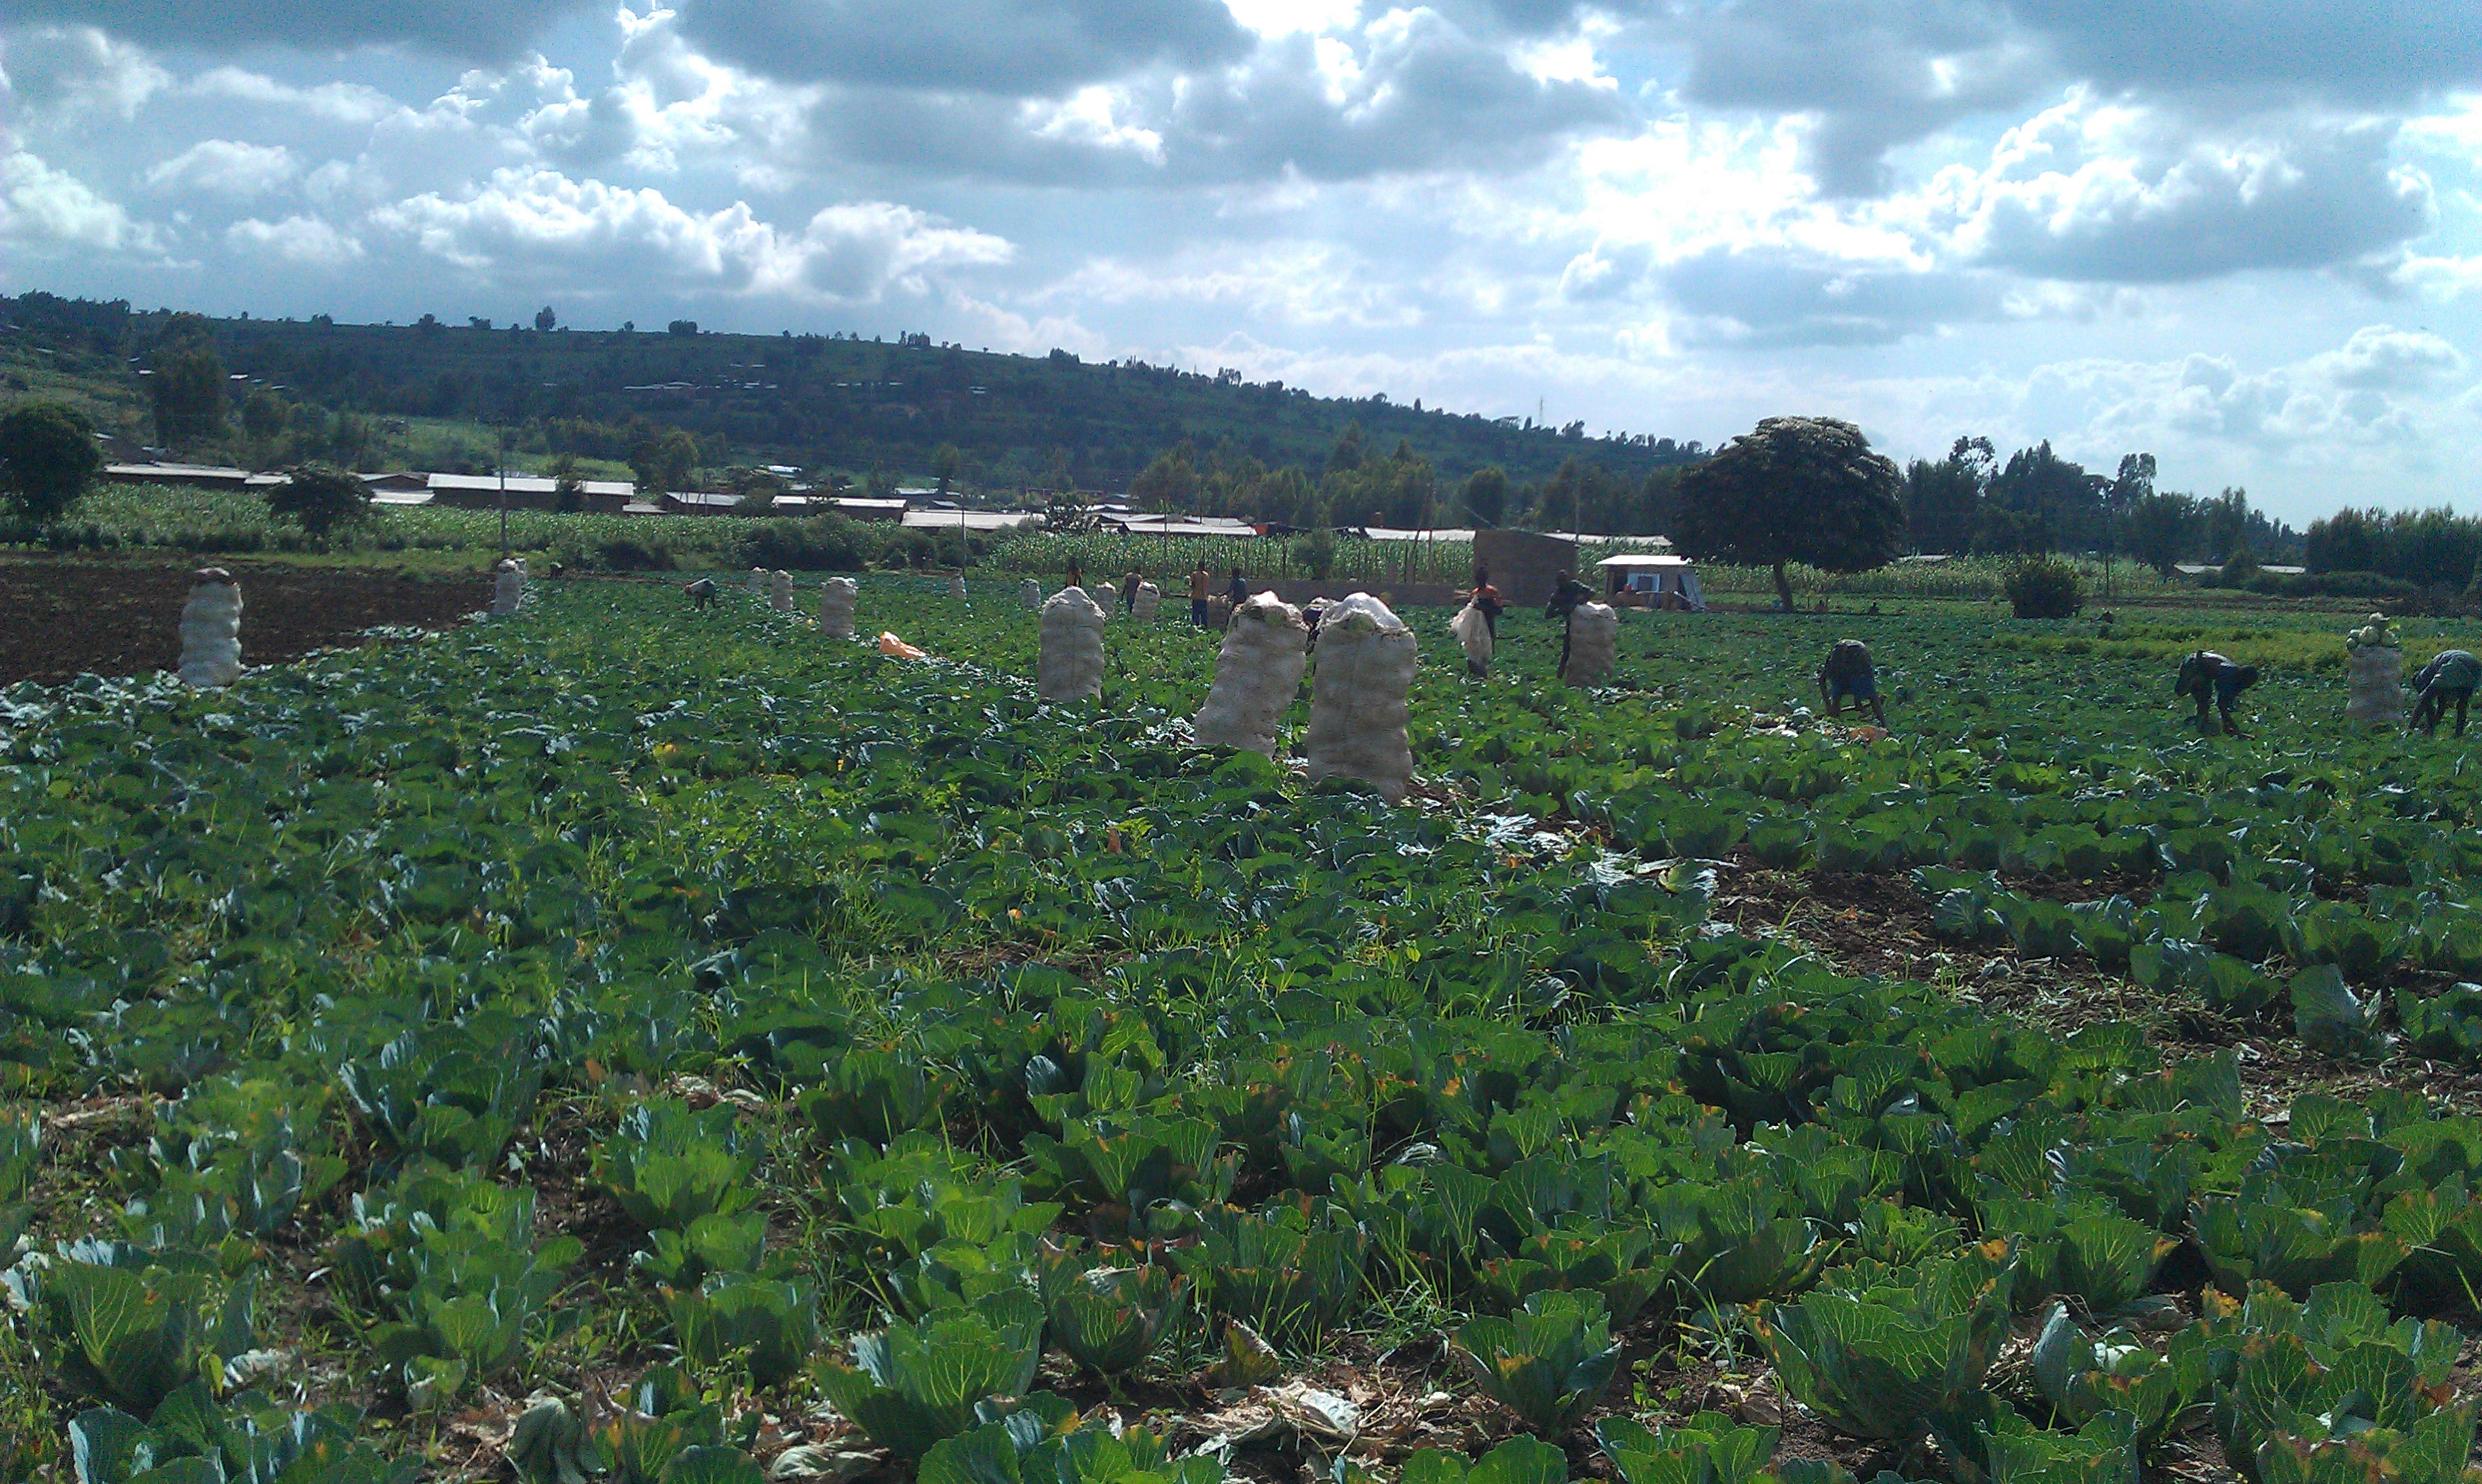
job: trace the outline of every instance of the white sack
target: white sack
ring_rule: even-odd
[[[498,565],[490,612],[498,616],[508,616],[517,612],[522,602],[526,586],[526,573],[521,563],[514,560],[504,560]]]
[[[241,675],[240,632],[243,604],[240,590],[224,568],[200,568],[178,621],[181,649],[179,679],[196,688],[220,688],[233,684]]]
[[[1155,620],[1160,601],[1160,589],[1150,582],[1143,582],[1137,591],[1133,612],[1136,620],[1142,623],[1150,623]]]
[[[1192,725],[1198,745],[1234,747],[1274,755],[1281,718],[1297,694],[1305,667],[1307,628],[1299,611],[1270,593],[1259,593],[1235,610],[1218,654],[1216,675],[1206,701]],[[1141,590],[1141,606],[1147,602],[1146,589]]]
[[[855,611],[858,592],[858,580],[848,577],[830,577],[825,581],[821,592],[819,611],[819,626],[823,637],[849,640],[855,634]]]
[[[1568,685],[1583,687],[1597,684],[1609,675],[1616,662],[1619,614],[1608,605],[1589,602],[1575,607],[1570,622],[1569,663],[1562,678]]]
[[[1357,591],[1327,610],[1320,630],[1307,750],[1308,778],[1314,783],[1329,776],[1348,776],[1372,784],[1391,802],[1401,799],[1411,779],[1412,763],[1406,730],[1409,692],[1417,667],[1417,645],[1413,634],[1378,598]]]
[[[1037,693],[1047,702],[1099,698],[1104,665],[1103,640],[1104,612],[1081,587],[1070,586],[1052,596],[1042,608]]]
[[[767,572],[763,567],[753,566],[749,572],[745,585],[745,590],[753,594],[763,593],[767,585]]]
[[[1470,664],[1487,668],[1492,657],[1493,643],[1488,618],[1479,608],[1469,603],[1457,615],[1450,625],[1452,632],[1464,648]]]
[[[953,599],[964,600],[967,595],[966,580],[961,572],[950,577],[949,594]]]
[[[1040,612],[1044,600],[1041,583],[1035,579],[1029,578],[1022,581],[1020,586],[1020,595],[1023,606],[1029,611]]]
[[[793,579],[788,571],[779,569],[772,573],[771,602],[775,612],[788,613],[795,612],[795,602]]]
[[[2401,720],[2406,707],[2401,680],[2402,651],[2394,647],[2366,646],[2348,650],[2348,718],[2357,722],[2392,724]]]

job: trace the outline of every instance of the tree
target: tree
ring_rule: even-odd
[[[944,497],[950,493],[964,461],[962,451],[954,443],[943,442],[934,447],[930,456],[938,494]]]
[[[1130,482],[1129,496],[1140,508],[1171,512],[1194,508],[1201,481],[1195,467],[1194,446],[1186,439],[1156,458]]]
[[[574,454],[563,453],[553,463],[552,470],[555,485],[555,509],[562,512],[575,512],[585,508],[585,491],[577,458]]]
[[[1678,545],[1693,558],[1772,567],[1780,603],[1788,612],[1793,602],[1785,565],[1797,561],[1830,571],[1862,571],[1884,565],[1899,552],[1905,530],[1900,475],[1892,462],[1872,451],[1859,428],[1832,418],[1780,417],[1762,420],[1752,433],[1740,435],[1705,462],[1684,471],[1679,485]]]
[[[667,328],[669,333],[681,336],[696,336],[699,332],[698,323],[692,320],[681,319],[669,322]]]
[[[39,402],[20,404],[0,415],[0,489],[21,520],[38,525],[60,516],[82,495],[101,471],[102,460],[95,447],[92,426],[81,412],[63,403]]]
[[[700,453],[696,438],[681,429],[666,429],[647,437],[631,450],[630,459],[638,494],[642,500],[659,500],[667,493],[685,488],[693,480]]]
[[[157,440],[166,446],[176,447],[216,437],[224,431],[226,378],[203,320],[192,315],[176,316],[150,358],[149,380]]]
[[[2192,548],[2196,538],[2196,503],[2191,497],[2178,493],[2151,492],[2130,504],[2124,519],[2126,548],[2134,559],[2168,578],[2178,562]]]
[[[534,318],[535,328],[540,332],[547,332],[553,329],[558,323],[558,317],[554,309],[547,304],[538,310]]]
[[[1960,437],[1946,458],[1936,463],[1917,458],[1907,468],[1905,497],[1909,541],[1919,552],[1957,553],[1971,549],[1979,524],[1989,464],[1988,439],[1975,440]]]
[[[1505,471],[1496,465],[1475,471],[1468,477],[1463,488],[1461,501],[1469,518],[1479,527],[1494,528],[1500,525],[1506,510],[1509,483]]]
[[[324,463],[306,463],[294,468],[285,482],[270,489],[267,499],[272,513],[295,519],[312,536],[324,539],[334,527],[359,520],[368,512],[369,490],[356,475]]]

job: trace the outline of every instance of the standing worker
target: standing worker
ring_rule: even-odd
[[[1251,589],[1240,566],[1236,565],[1231,568],[1230,579],[1228,589],[1228,597],[1231,607],[1236,611],[1250,601]]]
[[[1066,587],[1083,589],[1082,571],[1078,560],[1073,555],[1068,562]]]
[[[2235,738],[2243,736],[2232,716],[2232,706],[2240,693],[2254,685],[2258,677],[2257,667],[2239,664],[2217,652],[2201,650],[2184,659],[2176,678],[2175,697],[2193,696],[2197,707],[2197,721],[2200,731],[2212,731],[2213,721],[2209,715],[2209,701],[2220,715],[2223,730]]]
[[[1189,596],[1191,608],[1191,623],[1203,630],[1209,626],[1209,604],[1211,578],[1206,562],[1201,558],[1189,577]]]
[[[2408,725],[2433,735],[2443,716],[2447,702],[2452,699],[2456,708],[2455,735],[2461,738],[2466,728],[2469,706],[2477,687],[2482,687],[2482,659],[2468,651],[2451,649],[2440,653],[2413,676],[2416,697]]]
[[[1136,570],[1130,570],[1124,574],[1122,584],[1121,597],[1124,612],[1133,612],[1142,580],[1141,576]]]
[[[1563,626],[1563,644],[1560,664],[1554,675],[1566,675],[1571,652],[1571,629],[1575,609],[1591,601],[1595,598],[1592,589],[1572,575],[1564,572],[1545,611],[1546,619],[1560,621]]]
[[[1494,648],[1496,643],[1496,622],[1504,608],[1500,591],[1491,582],[1487,566],[1478,562],[1473,569],[1472,586],[1466,594],[1469,605],[1481,612]]]
[[[1867,645],[1855,638],[1838,639],[1818,671],[1817,680],[1831,717],[1841,717],[1843,700],[1850,696],[1858,710],[1866,703],[1879,726],[1888,726],[1884,706],[1876,686],[1873,661]]]

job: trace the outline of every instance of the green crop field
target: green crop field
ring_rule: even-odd
[[[519,616],[254,672],[221,693],[149,678],[0,691],[0,1477],[158,1484],[514,1478],[536,1484],[905,1480],[940,1484],[1623,1482],[2460,1480],[2476,1427],[2464,1363],[2482,1255],[2482,788],[2464,741],[2349,731],[2334,616],[2161,609],[2122,623],[2019,624],[1962,602],[1864,616],[1630,615],[1608,690],[1562,690],[1545,621],[1512,612],[1493,677],[1467,682],[1441,612],[1419,613],[1412,795],[1398,808],[1262,758],[1183,745],[1215,664],[1210,636],[1115,619],[1101,704],[1038,704],[1035,622],[1003,580],[957,604],[932,581],[866,578],[859,631],[894,630],[935,658],[891,660],[731,590],[705,615],[662,584],[541,583]],[[2264,666],[2237,739],[2201,737],[2170,695],[2173,663],[2199,642]],[[1895,735],[1879,740],[1812,715],[1811,668],[1842,635],[1873,644]],[[2482,625],[2405,621],[2409,664]]]

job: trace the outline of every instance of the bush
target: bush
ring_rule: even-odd
[[[675,564],[672,550],[660,543],[648,545],[627,537],[620,537],[601,542],[595,549],[595,556],[604,569],[615,572],[673,570]]]
[[[102,460],[95,448],[92,428],[82,412],[59,403],[27,403],[0,414],[0,496],[5,496],[19,517],[32,526],[48,522],[66,510],[101,472]]]
[[[293,518],[312,536],[323,538],[336,526],[356,521],[368,513],[369,490],[356,475],[325,464],[311,463],[296,467],[285,482],[270,490],[266,500],[273,514]]]
[[[2052,619],[2073,617],[2081,611],[2086,597],[2079,572],[2072,564],[2046,556],[2021,562],[2010,572],[2002,585],[2016,617],[2022,619]]]

